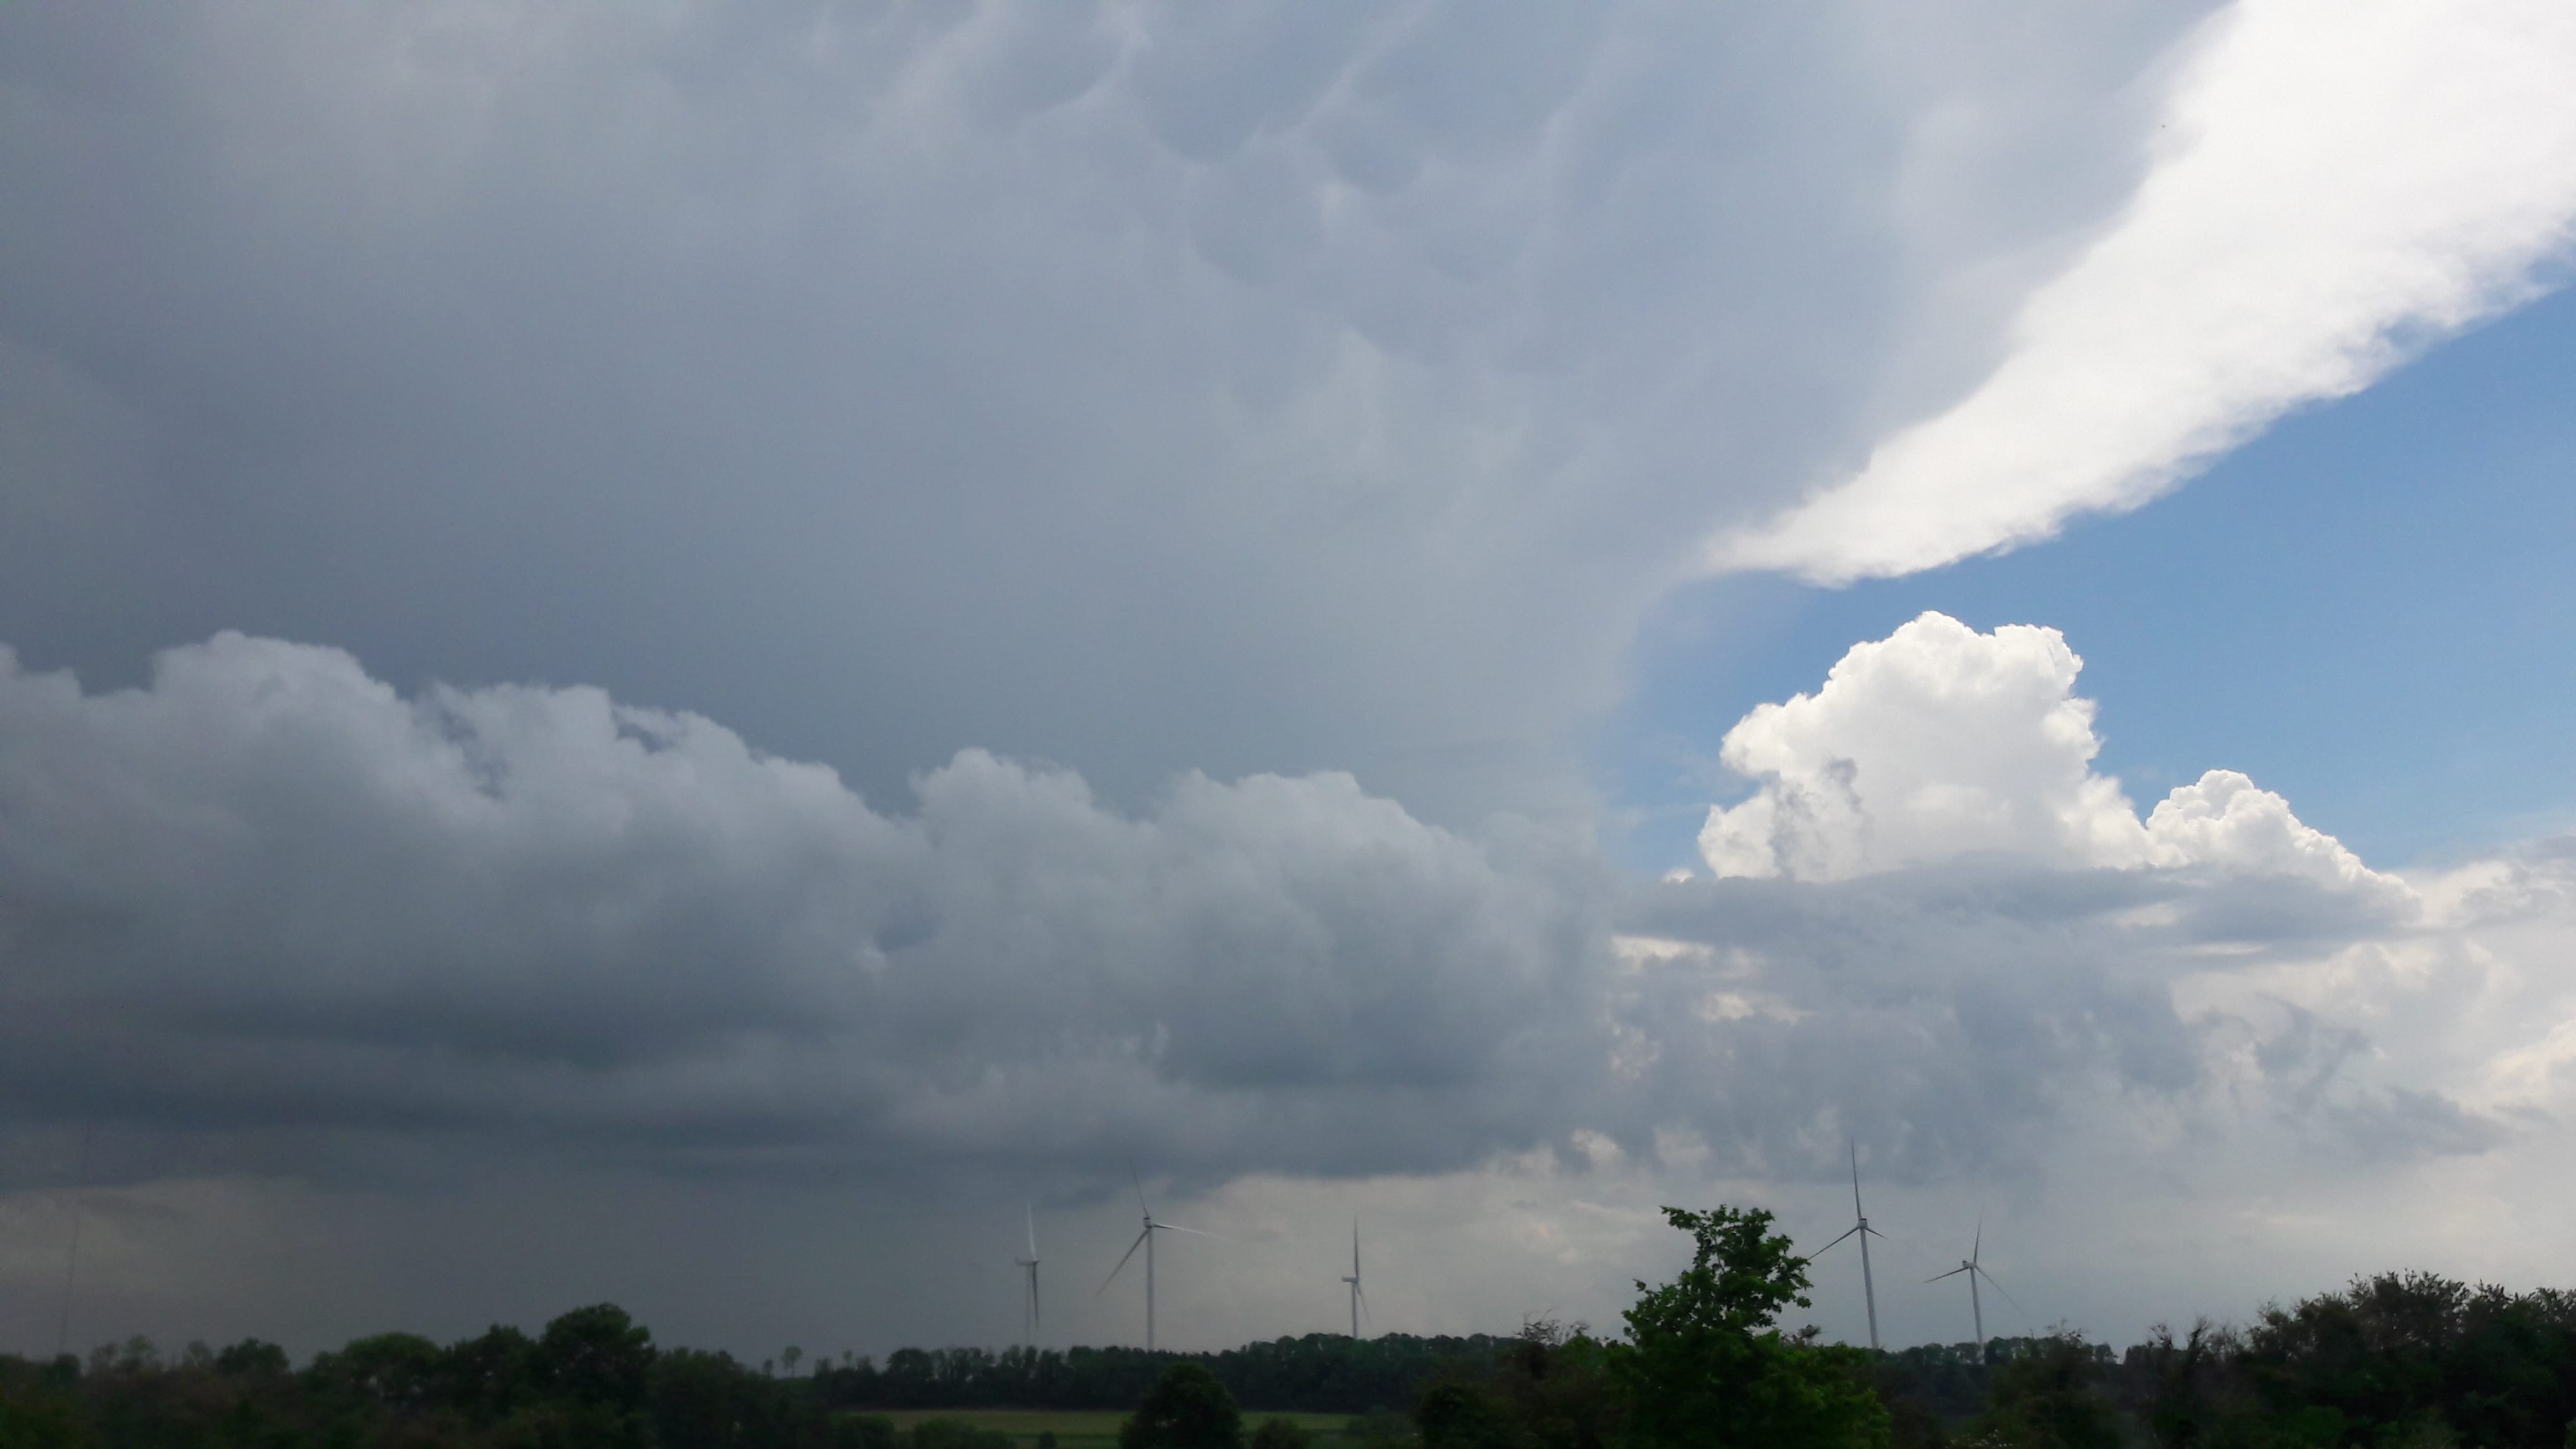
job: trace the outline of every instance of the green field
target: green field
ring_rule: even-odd
[[[994,1409],[893,1411],[884,1415],[902,1429],[927,1419],[950,1419],[1009,1434],[1023,1446],[1033,1446],[1040,1433],[1053,1432],[1062,1449],[1112,1449],[1126,1412]],[[1245,1410],[1242,1417],[1247,1431],[1274,1417],[1291,1419],[1315,1435],[1316,1449],[1338,1449],[1350,1415],[1285,1413]]]

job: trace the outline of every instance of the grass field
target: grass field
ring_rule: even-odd
[[[982,1410],[923,1410],[886,1413],[900,1429],[928,1419],[960,1420],[982,1428],[1010,1434],[1021,1446],[1033,1446],[1041,1433],[1053,1432],[1061,1449],[1114,1449],[1118,1430],[1128,1415],[1122,1411]],[[1285,1413],[1245,1410],[1242,1417],[1247,1431],[1275,1416],[1295,1421],[1315,1436],[1316,1449],[1338,1449],[1350,1415]]]

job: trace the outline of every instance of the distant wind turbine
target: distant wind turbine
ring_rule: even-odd
[[[1360,1322],[1364,1307],[1364,1296],[1361,1283],[1361,1274],[1359,1228],[1355,1218],[1353,1236],[1353,1273],[1342,1280],[1349,1285],[1351,1313],[1351,1337],[1356,1340],[1360,1337]]]
[[[1846,1239],[1858,1237],[1863,1270],[1865,1298],[1871,1347],[1874,1352],[1880,1350],[1880,1338],[1875,1309],[1874,1288],[1869,1253],[1869,1238],[1885,1236],[1871,1226],[1862,1208],[1855,1144],[1852,1148],[1851,1164],[1855,1203],[1856,1225],[1810,1256],[1818,1257]]]
[[[1972,1311],[1979,1361],[1984,1361],[1986,1339],[1982,1326],[1982,1314],[1977,1285],[1980,1278],[2003,1294],[2016,1310],[2026,1312],[1981,1265],[1982,1217],[1981,1213],[1969,1260],[1963,1260],[1959,1267],[1926,1280],[1933,1283],[1952,1276],[1966,1275],[1971,1289]]]
[[[1163,1232],[1177,1232],[1200,1236],[1210,1236],[1200,1231],[1156,1220],[1146,1204],[1139,1184],[1137,1190],[1144,1223],[1139,1235],[1095,1294],[1095,1298],[1105,1291],[1141,1247],[1145,1253],[1146,1313],[1146,1350],[1151,1353],[1156,1346],[1154,1235]]]
[[[1039,1266],[1040,1260],[1034,1234],[1033,1204],[1028,1207],[1027,1223],[1028,1239],[1028,1256],[1014,1261],[1027,1272],[1026,1297],[1027,1342],[1034,1345],[1037,1339],[1040,1322]]]

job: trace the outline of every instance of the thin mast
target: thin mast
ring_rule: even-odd
[[[1876,1317],[1874,1290],[1868,1242],[1872,1232],[1862,1206],[1857,1168],[1856,1143],[1851,1148],[1856,1218],[1858,1222],[1861,1255],[1863,1264],[1865,1297],[1871,1348],[1875,1353],[1881,1349],[1878,1321]]]

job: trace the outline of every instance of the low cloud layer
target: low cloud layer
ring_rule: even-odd
[[[2064,273],[2028,296],[1994,372],[1957,404],[1876,444],[1864,469],[1770,524],[1722,537],[1711,555],[1720,568],[1785,568],[1825,582],[1904,574],[2052,535],[2071,515],[2136,507],[2295,406],[2358,392],[2427,344],[2522,303],[2543,287],[2576,231],[2576,16],[2551,1],[2245,0],[2204,23],[2150,146],[2154,165],[2123,213]]]
[[[124,1312],[233,1323],[273,1285],[320,1327],[412,1297],[477,1322],[473,1277],[410,1278],[378,1264],[392,1237],[426,1237],[516,1285],[639,1281],[689,1322],[737,1322],[723,1295],[616,1264],[653,1252],[649,1222],[740,1210],[810,1235],[855,1191],[884,1222],[942,1222],[952,1195],[1050,1193],[1104,1242],[1103,1192],[1135,1170],[1254,1216],[1352,1184],[1530,1263],[1531,1283],[1617,1275],[1652,1244],[1650,1199],[1718,1192],[1796,1203],[1825,1190],[1854,1142],[1874,1182],[1924,1204],[1971,1182],[2050,1192],[2070,1158],[2122,1143],[2142,1202],[2399,1174],[2427,1161],[2511,1164],[2551,1143],[2576,1102],[2576,988],[2557,964],[2576,931],[2576,871],[2547,848],[2403,881],[2368,870],[2252,784],[2218,771],[2140,818],[2092,759],[2074,655],[2047,629],[1976,631],[1932,615],[1852,653],[1816,693],[1753,712],[1728,737],[1757,794],[1711,815],[1712,879],[1625,882],[1577,835],[1504,817],[1469,835],[1429,826],[1340,776],[1177,779],[1142,812],[1105,809],[1074,776],[970,751],[917,780],[903,808],[865,802],[828,769],[764,754],[718,723],[570,687],[394,690],[341,651],[230,634],[162,656],[146,688],[88,692],[67,674],[0,668],[0,1220],[60,1226],[73,1138],[95,1131],[103,1293]],[[567,1252],[544,1232],[482,1243],[535,1204],[632,1198],[644,1227]],[[1260,1273],[1191,1310],[1212,1340],[1270,1329]],[[0,1303],[51,1301],[54,1253],[0,1251]],[[1430,1255],[1413,1326],[1452,1329],[1501,1300],[1437,1289]],[[281,1267],[209,1275],[173,1257],[256,1238]],[[852,1273],[905,1283],[936,1266],[837,1247]],[[318,1242],[372,1265],[354,1277],[314,1266]],[[1798,803],[1838,789],[1842,814]]]
[[[1721,880],[1623,884],[1579,836],[1502,817],[1472,836],[1429,826],[1340,776],[1178,779],[1143,813],[1104,809],[1075,776],[968,752],[915,782],[909,810],[870,806],[827,769],[762,754],[720,724],[571,687],[396,692],[339,651],[231,635],[163,655],[148,688],[90,694],[64,673],[0,674],[0,907],[7,1084],[22,1125],[101,1120],[180,1140],[550,1139],[620,1159],[752,1174],[902,1163],[1040,1167],[1098,1180],[1139,1162],[1178,1174],[1438,1172],[1595,1138],[1647,1156],[1675,1129],[1726,1164],[1819,1172],[1849,1135],[1923,1180],[1972,1164],[2024,1163],[2071,1091],[2132,1090],[2187,1100],[2214,1081],[2226,1015],[2274,1077],[2334,1076],[2315,1024],[2369,1015],[2323,1002],[2294,1019],[2210,985],[2198,1014],[2176,1003],[2180,978],[2238,981],[2431,930],[2415,889],[2363,866],[2243,778],[2216,771],[2140,820],[2113,782],[2090,774],[2089,703],[2070,694],[2076,660],[2051,630],[1976,632],[1931,615],[1847,657],[1819,693],[1755,711],[1728,736],[1728,759],[1763,778],[1753,799],[1712,813],[1706,847]]]
[[[1142,818],[1103,811],[1075,778],[969,752],[917,782],[914,814],[873,811],[826,769],[763,756],[710,720],[617,705],[595,689],[510,688],[400,696],[336,651],[227,635],[162,657],[150,689],[88,696],[63,674],[0,677],[0,928],[10,1097],[24,1110],[198,1128],[562,1134],[687,1159],[1059,1159],[1100,1165],[1134,1153],[1169,1171],[1457,1166],[1567,1130],[1586,1106],[1563,1093],[1601,1052],[1598,950],[1607,893],[1590,858],[1525,828],[1471,840],[1425,826],[1341,776],[1180,781]]]

